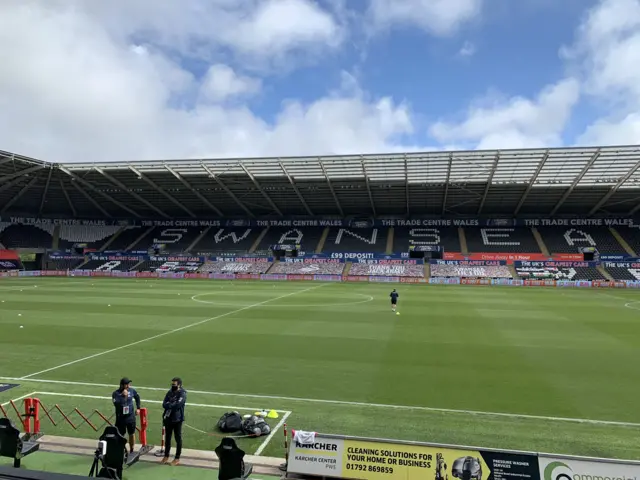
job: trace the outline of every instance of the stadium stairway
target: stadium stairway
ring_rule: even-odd
[[[394,239],[394,227],[390,227],[388,231],[387,243],[386,248],[386,254],[390,255],[391,254],[393,253]]]
[[[459,227],[458,230],[460,246],[461,246],[461,253],[464,255],[468,255],[469,251],[467,246],[466,237],[463,227]]]
[[[208,233],[212,228],[213,227],[209,226],[202,231],[200,235],[198,235],[196,239],[189,245],[186,251],[188,253],[192,251],[196,246]]]
[[[257,249],[270,228],[268,225],[258,236],[253,244],[249,250],[249,253],[254,253]]]
[[[52,249],[54,250],[58,250],[59,244],[60,225],[56,225],[53,232],[52,237]]]
[[[140,265],[144,263],[146,261],[143,259],[141,260],[128,270],[129,271],[137,271],[137,269]]]
[[[608,281],[614,281],[614,279],[609,272],[608,273],[604,267],[605,266],[600,265],[596,267],[597,271],[601,273]]]
[[[100,251],[105,251],[126,228],[125,226],[121,226],[118,231],[115,232],[99,250]]]
[[[265,273],[268,274],[273,270],[276,265],[280,263],[280,260],[274,260],[274,262],[272,264]]]
[[[430,265],[429,263],[425,263],[424,266],[424,271],[425,277],[426,279],[430,278]]]
[[[547,257],[551,257],[551,255],[541,235],[535,227],[531,229],[532,233],[536,241],[541,252]]]
[[[316,248],[315,253],[319,254],[322,253],[325,244],[328,237],[330,231],[330,227],[326,227],[323,232]]]
[[[633,257],[637,257],[637,255],[631,247],[624,239],[615,228],[611,227],[609,229],[613,236],[624,249],[625,251]]]
[[[155,227],[151,226],[145,231],[130,245],[126,248],[126,251],[130,251],[134,249],[135,245],[142,241],[143,238],[153,231]]]
[[[514,265],[512,264],[511,264],[507,266],[513,278],[514,279],[518,279],[519,277],[516,270]]]
[[[352,266],[352,262],[346,262],[345,267],[343,271],[343,276],[348,276],[351,268]]]

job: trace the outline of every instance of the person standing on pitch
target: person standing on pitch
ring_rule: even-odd
[[[139,413],[141,406],[140,396],[135,389],[131,387],[131,380],[126,377],[121,379],[119,389],[114,391],[112,395],[112,400],[115,407],[115,424],[120,434],[124,437],[128,432],[129,440],[129,448],[131,453],[134,453],[136,425],[136,415]],[[134,399],[135,401],[135,409],[134,406]]]
[[[395,288],[390,294],[392,309],[392,311],[397,313],[396,310],[397,305],[397,301],[399,297],[399,295]]]
[[[175,436],[176,444],[176,453],[174,459],[170,464],[175,466],[180,464],[180,458],[182,450],[182,428],[185,417],[185,408],[187,396],[187,392],[182,387],[182,380],[178,377],[173,377],[171,388],[167,393],[163,402],[164,413],[163,418],[163,422],[165,429],[165,455],[161,462],[163,464],[168,464],[170,453],[172,436]]]

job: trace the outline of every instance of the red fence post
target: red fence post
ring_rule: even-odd
[[[33,401],[33,429],[35,434],[40,433],[40,416],[39,418],[40,412],[40,401],[38,398],[34,398]]]
[[[148,413],[146,408],[142,408],[140,411],[140,422],[141,426],[140,431],[140,442],[143,446],[147,446],[147,439],[148,417]]]
[[[35,433],[31,431],[31,424],[30,420],[32,412],[33,398],[25,398],[24,401],[24,413],[22,421],[23,426],[25,433]]]

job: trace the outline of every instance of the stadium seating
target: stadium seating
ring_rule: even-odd
[[[50,224],[42,225],[8,224],[3,222],[3,227],[0,233],[0,243],[9,249],[18,248],[52,248],[54,225]]]
[[[357,228],[331,228],[328,236],[324,245],[323,252],[362,252],[385,253],[387,246],[388,228],[359,229]]]
[[[207,227],[156,227],[137,244],[135,250],[143,250],[148,251],[156,245],[163,245],[163,252],[172,253],[184,253]]]
[[[243,273],[246,274],[263,274],[267,272],[273,263],[271,262],[237,262],[216,261],[205,263],[200,270],[200,273],[225,274]]]
[[[249,251],[255,241],[263,230],[262,228],[237,227],[231,228],[212,227],[207,234],[194,247],[191,252],[195,254],[213,254],[222,252],[233,253],[244,253]]]
[[[503,253],[540,253],[540,249],[530,228],[520,227],[513,227],[509,228],[464,228],[468,251],[471,253]]]
[[[461,252],[458,227],[417,227],[413,228],[395,227],[394,231],[393,252],[400,253],[408,252],[411,246],[438,245],[442,247],[445,252]]]
[[[546,246],[551,253],[578,253],[581,247],[596,247],[601,254],[627,254],[624,249],[615,238],[607,227],[541,227],[537,229],[541,235]]]
[[[21,270],[24,268],[19,260],[6,259],[2,259],[4,260],[0,260],[0,271],[6,271]]]
[[[638,227],[615,227],[616,230],[620,235],[634,251],[638,255],[640,255],[640,226]]]
[[[572,281],[579,281],[608,280],[596,268],[586,267],[516,267],[516,271],[520,279],[539,280],[546,279]]]
[[[273,268],[268,272],[275,274],[313,275],[341,275],[345,267],[345,263],[329,263],[297,262],[293,263],[289,262],[280,262],[275,264]]]
[[[606,271],[616,280],[640,281],[640,269],[631,269],[620,267],[606,267]]]
[[[410,277],[419,278],[425,276],[424,265],[397,265],[356,263],[351,266],[349,273],[350,276],[374,276],[397,277]]]
[[[59,236],[59,242],[58,246],[59,250],[65,250],[71,248],[78,243],[87,244],[87,248],[98,249],[107,242],[109,238],[115,234],[121,227],[112,225],[106,226],[72,225],[64,225],[60,227]]]
[[[129,226],[124,229],[107,247],[106,250],[113,251],[125,251],[145,232],[149,229],[149,227]],[[137,248],[133,248],[130,250],[136,250]],[[136,247],[136,245],[132,246]]]
[[[315,252],[325,228],[321,227],[303,227],[299,228],[293,227],[270,227],[258,246],[258,250],[267,251],[272,246],[277,244],[288,245],[300,244],[303,252],[311,253]]]
[[[103,272],[110,271],[127,271],[131,270],[131,269],[140,262],[137,260],[121,260],[117,261],[111,260],[112,261],[102,260],[90,260],[88,263],[80,267],[79,270],[103,271]]]
[[[148,260],[135,267],[135,271],[142,272],[174,273],[195,273],[203,265],[202,262],[195,261],[184,261]]]
[[[74,259],[50,259],[45,262],[45,270],[72,270],[77,267],[84,263],[85,259],[83,258],[78,258]]]
[[[430,272],[431,277],[471,278],[512,278],[512,274],[507,266],[471,266],[449,265],[444,265],[434,264],[436,265],[431,265]]]

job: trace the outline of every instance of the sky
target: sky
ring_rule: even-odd
[[[112,0],[105,2],[78,0],[1,0],[0,7],[0,149],[54,162],[353,154],[413,151],[640,144],[640,0]]]

